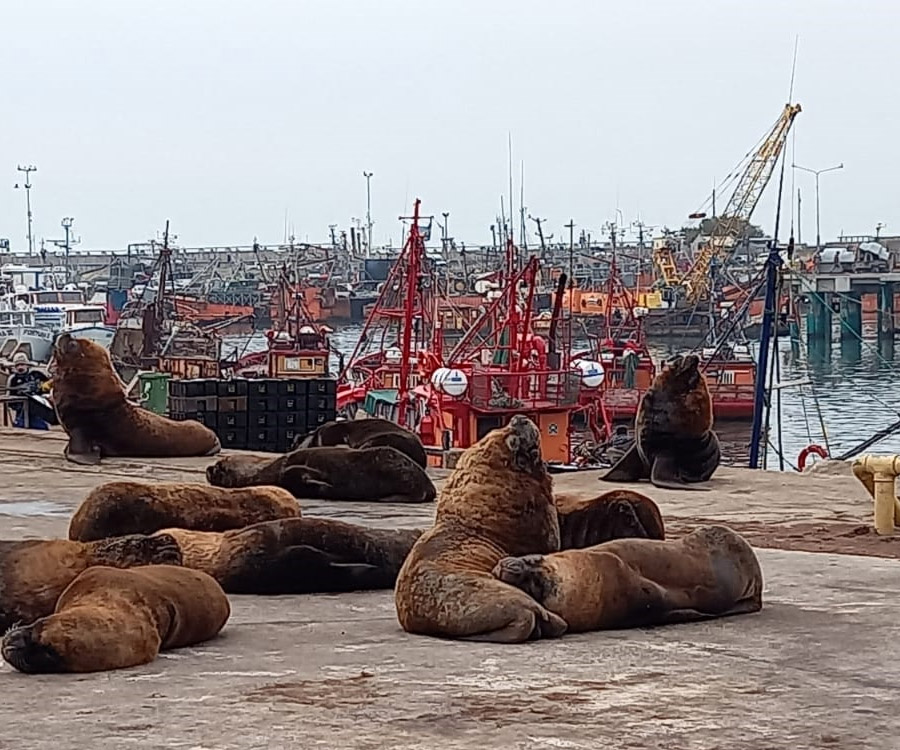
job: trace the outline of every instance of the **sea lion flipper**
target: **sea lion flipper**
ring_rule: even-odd
[[[321,479],[317,479],[316,476],[323,476],[323,474],[308,466],[295,466],[289,467],[284,470],[284,479],[291,478],[299,483],[319,486],[324,487],[331,487],[331,484]]]
[[[69,430],[69,440],[67,445],[64,450],[65,458],[71,462],[83,465],[96,465],[100,463],[101,457],[101,452],[99,446],[93,444],[81,430],[75,429]]]
[[[599,478],[603,481],[631,482],[649,478],[649,473],[635,443],[606,474]]]
[[[316,565],[339,569],[349,574],[360,574],[378,570],[378,566],[365,563],[349,562],[344,558],[311,545],[295,545],[286,548],[281,555],[282,561],[289,561],[295,565],[312,566]]]
[[[654,458],[650,479],[651,483],[658,488],[680,490],[690,489],[700,491],[708,491],[708,488],[695,487],[684,480],[673,455],[666,453],[661,453]]]

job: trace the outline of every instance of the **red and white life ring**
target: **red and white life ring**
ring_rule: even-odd
[[[797,465],[800,472],[804,471],[807,459],[812,453],[822,458],[828,458],[828,453],[822,446],[815,444],[811,444],[801,451],[798,457]]]

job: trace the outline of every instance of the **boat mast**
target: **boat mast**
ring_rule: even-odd
[[[416,305],[416,298],[420,281],[421,268],[424,252],[424,245],[419,230],[419,210],[421,201],[417,198],[414,203],[412,223],[407,242],[408,265],[406,271],[406,290],[402,321],[400,374],[397,397],[398,411],[398,424],[406,427],[406,406],[409,390],[410,362],[412,351],[412,334]]]

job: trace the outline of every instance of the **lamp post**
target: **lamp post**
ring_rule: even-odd
[[[370,256],[372,244],[372,225],[373,225],[371,217],[371,199],[370,182],[373,172],[363,171],[363,175],[366,179],[367,203],[367,248],[366,257]]]
[[[25,182],[23,186],[26,191],[27,227],[27,236],[29,251],[29,255],[33,255],[32,211],[30,201],[30,190],[32,186],[30,182],[30,173],[37,171],[37,167],[29,165],[24,167],[20,165],[16,169],[25,174]]]
[[[817,252],[821,250],[820,223],[819,181],[819,176],[825,173],[842,169],[844,165],[842,164],[819,170],[816,170],[795,164],[791,164],[793,168],[813,174],[815,178],[816,204],[816,229],[817,227],[816,244]]]

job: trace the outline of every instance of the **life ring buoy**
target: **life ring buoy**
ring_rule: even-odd
[[[801,451],[798,457],[797,464],[800,472],[804,471],[807,459],[813,453],[821,458],[828,458],[828,453],[822,446],[815,444],[811,444]]]

